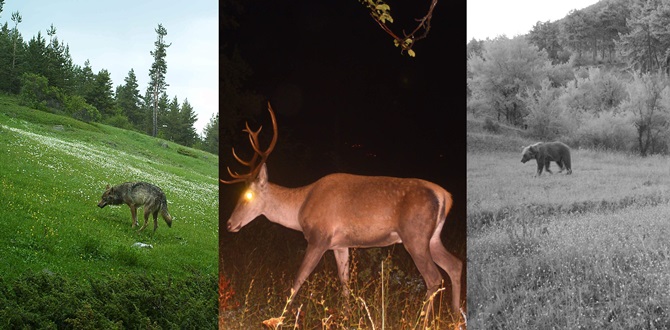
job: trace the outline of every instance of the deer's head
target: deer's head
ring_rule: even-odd
[[[222,183],[229,184],[240,182],[246,182],[246,188],[240,197],[227,223],[227,230],[231,232],[237,232],[244,226],[262,214],[265,206],[264,197],[266,193],[268,181],[267,176],[267,168],[265,164],[266,160],[276,144],[278,135],[276,119],[272,109],[268,101],[268,109],[271,116],[274,134],[269,146],[265,151],[261,151],[258,136],[261,130],[262,126],[256,131],[251,130],[247,122],[244,130],[249,136],[249,140],[254,151],[254,155],[250,161],[245,161],[236,155],[234,148],[232,148],[232,153],[235,159],[241,164],[250,168],[250,172],[243,174],[238,174],[227,167],[228,172],[232,179],[228,181],[224,180],[220,180]]]

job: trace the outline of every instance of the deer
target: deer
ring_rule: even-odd
[[[410,255],[423,278],[427,289],[426,299],[430,299],[443,283],[438,266],[447,273],[451,281],[451,307],[453,315],[464,314],[460,307],[461,278],[463,263],[443,246],[440,235],[452,203],[452,195],[437,184],[416,178],[401,178],[382,176],[365,176],[343,173],[329,174],[306,186],[295,188],[288,188],[268,182],[266,160],[277,144],[278,132],[276,118],[269,101],[268,103],[273,129],[273,137],[267,149],[261,150],[259,136],[262,126],[255,131],[250,128],[248,122],[242,131],[247,133],[254,153],[251,160],[246,161],[239,157],[232,147],[232,154],[239,163],[250,169],[248,173],[239,174],[226,167],[231,180],[220,180],[223,184],[246,183],[246,190],[239,198],[227,222],[227,230],[232,233],[237,232],[262,214],[270,221],[303,233],[307,243],[305,254],[292,286],[289,301],[293,300],[298,291],[328,250],[333,250],[344,297],[349,296],[349,249],[379,247],[402,243]],[[432,310],[432,298],[424,308],[427,316]]]

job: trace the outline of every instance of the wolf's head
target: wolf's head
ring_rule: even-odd
[[[107,205],[109,204],[111,205],[115,205],[119,204],[123,202],[123,200],[120,193],[115,189],[117,187],[110,187],[109,184],[106,186],[106,190],[103,194],[100,201],[97,205],[98,207],[103,208]]]

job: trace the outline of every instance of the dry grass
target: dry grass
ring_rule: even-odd
[[[287,302],[293,274],[298,268],[288,270],[290,275],[283,271],[279,272],[271,270],[267,264],[253,270],[232,274],[233,282],[238,281],[240,287],[246,287],[244,295],[236,297],[241,300],[239,308],[229,310],[225,316],[225,329],[244,329],[259,328],[263,325],[268,329],[452,329],[458,326],[458,319],[452,318],[449,312],[449,294],[438,294],[434,296],[436,313],[434,318],[427,319],[420,314],[424,303],[425,285],[412,263],[410,269],[401,264],[403,258],[393,254],[393,248],[354,250],[351,256],[351,296],[342,298],[340,284],[336,274],[334,259],[330,256],[324,259],[303,285],[293,302]]]

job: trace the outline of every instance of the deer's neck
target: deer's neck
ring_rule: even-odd
[[[291,229],[302,231],[302,228],[298,220],[299,219],[298,215],[306,197],[307,191],[306,187],[294,188],[288,188],[277,185],[276,184],[268,183],[268,192],[269,198],[266,199],[266,203],[264,215],[271,221]]]

